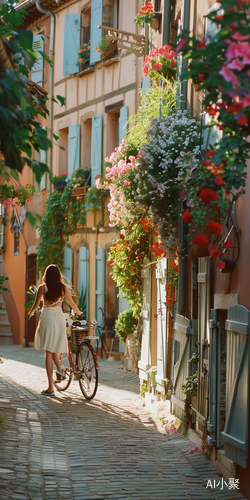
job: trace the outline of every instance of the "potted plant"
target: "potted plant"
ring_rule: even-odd
[[[106,40],[106,38],[104,37],[102,37],[101,41],[96,50],[101,53],[102,60],[104,61],[109,59],[114,56],[117,48],[117,41],[115,40]]]
[[[82,64],[87,66],[89,64],[90,58],[90,56],[91,44],[90,39],[88,43],[83,43],[83,44],[79,46],[78,54],[79,56],[78,63],[79,65]]]
[[[153,5],[151,2],[146,2],[146,4],[142,6],[140,10],[136,15],[133,21],[135,24],[141,27],[142,27],[144,23],[148,23],[151,24],[153,19],[154,14],[154,10]]]
[[[52,184],[54,185],[54,189],[57,190],[64,189],[66,187],[67,183],[67,175],[66,173],[58,176],[53,176],[52,179]]]
[[[188,376],[186,379],[186,383],[181,386],[184,393],[185,393],[186,397],[186,402],[190,404],[192,395],[193,396],[196,396],[197,392],[198,382],[198,376],[197,371],[192,375]]]
[[[132,310],[124,310],[126,311],[120,313],[115,323],[115,329],[117,334],[121,339],[124,345],[126,344],[126,340],[128,336],[132,334],[135,330],[137,325],[137,320],[135,316],[134,315]]]

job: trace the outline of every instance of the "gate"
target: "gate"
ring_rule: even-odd
[[[222,433],[222,438],[225,443],[225,456],[242,467],[247,469],[248,447],[248,429],[249,407],[249,383],[250,369],[249,371],[250,359],[249,334],[250,311],[246,308],[240,305],[234,305],[228,310],[228,314],[226,322],[227,342],[226,393],[226,419],[224,431]]]

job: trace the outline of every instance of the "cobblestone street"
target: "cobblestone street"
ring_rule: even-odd
[[[19,346],[1,347],[4,362],[0,366],[0,410],[3,420],[0,426],[0,499],[54,499],[79,500],[134,499],[147,500],[210,499],[219,498],[236,500],[245,498],[236,490],[205,488],[209,479],[217,484],[222,482],[213,465],[200,453],[189,454],[194,445],[188,439],[179,434],[165,435],[158,431],[154,421],[144,413],[139,403],[139,380],[136,375],[124,371],[121,362],[115,361],[100,360],[100,379],[99,388],[95,399],[90,402],[84,400],[77,382],[73,382],[65,393],[56,392],[54,397],[41,396],[40,391],[48,386],[44,366],[44,353],[31,348],[25,349]]]

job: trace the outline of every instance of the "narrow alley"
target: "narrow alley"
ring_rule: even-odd
[[[124,371],[121,362],[100,360],[100,382],[96,397],[90,402],[83,399],[77,382],[73,382],[65,393],[56,393],[54,397],[44,397],[39,393],[46,387],[46,376],[44,366],[44,353],[19,346],[1,346],[3,362],[0,366],[0,413],[2,420],[0,427],[0,453],[3,458],[0,469],[0,499],[45,499],[88,500],[124,499],[153,500],[210,499],[219,498],[236,500],[245,498],[235,489],[226,487],[213,465],[202,453],[188,453],[196,446],[181,434],[165,434],[159,431],[153,419],[142,408],[139,395],[139,380],[137,375]]]

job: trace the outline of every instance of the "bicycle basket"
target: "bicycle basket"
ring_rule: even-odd
[[[85,338],[88,334],[88,328],[82,328],[78,330],[74,329],[73,330],[74,335],[77,347],[81,347],[81,345],[85,342]]]

